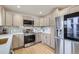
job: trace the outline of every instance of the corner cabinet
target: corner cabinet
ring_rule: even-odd
[[[23,19],[22,15],[18,14],[14,14],[13,17],[13,26],[23,26]]]

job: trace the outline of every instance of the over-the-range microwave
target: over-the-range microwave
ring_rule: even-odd
[[[34,24],[34,20],[23,20],[23,24],[24,26],[28,25],[29,26],[33,26]]]

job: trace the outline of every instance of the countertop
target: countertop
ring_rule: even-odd
[[[11,33],[7,34],[2,34],[0,35],[0,39],[5,38],[13,37],[13,35],[21,34],[25,34],[23,33]]]

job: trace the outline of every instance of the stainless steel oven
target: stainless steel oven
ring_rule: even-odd
[[[35,42],[35,35],[34,34],[30,34],[26,33],[28,34],[24,34],[24,45],[28,43]]]

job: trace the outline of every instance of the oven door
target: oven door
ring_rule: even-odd
[[[31,42],[35,42],[35,35],[25,35],[24,38],[24,44],[31,43]]]

